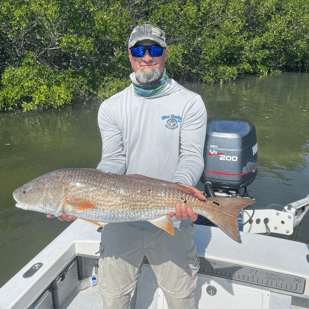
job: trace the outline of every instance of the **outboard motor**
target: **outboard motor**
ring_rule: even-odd
[[[258,147],[255,127],[250,121],[230,118],[209,118],[208,121],[204,154],[205,167],[201,179],[205,186],[206,196],[235,196],[240,195],[239,190],[244,187],[243,197],[247,195],[246,187],[252,183],[256,177],[257,171],[257,155]]]

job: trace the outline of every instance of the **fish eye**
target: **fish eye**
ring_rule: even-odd
[[[22,191],[23,194],[26,194],[27,192],[24,188]]]

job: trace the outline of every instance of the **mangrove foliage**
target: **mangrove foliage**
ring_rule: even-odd
[[[168,75],[176,79],[197,80],[207,83],[228,81],[242,74],[263,74],[286,71],[307,72],[309,64],[309,0],[162,0],[158,1],[140,0],[64,0],[1,0],[0,11],[0,111],[20,109],[27,110],[60,106],[78,98],[85,100],[92,97],[106,98],[127,86],[131,81],[127,78],[131,72],[127,51],[128,38],[134,27],[141,23],[150,23],[165,30],[169,47],[167,67]]]

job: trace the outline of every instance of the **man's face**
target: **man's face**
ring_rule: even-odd
[[[164,69],[167,58],[167,48],[163,49],[163,54],[159,57],[151,57],[147,49],[146,52],[144,56],[142,57],[133,57],[131,53],[131,50],[129,48],[129,57],[132,67],[133,71],[140,73],[137,75],[144,74],[149,74],[149,72],[155,71],[155,69],[160,72],[159,77],[160,78]],[[144,41],[140,41],[135,45],[149,46],[158,44],[153,41],[149,40],[142,40]],[[144,83],[148,83],[146,82],[140,81],[137,76],[138,81]]]

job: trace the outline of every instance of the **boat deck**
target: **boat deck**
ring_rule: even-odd
[[[103,309],[103,303],[98,287],[94,287],[77,293],[77,290],[68,297],[66,301],[61,305],[60,309]],[[291,309],[300,309],[309,308],[309,300],[297,299],[292,298],[292,302]],[[147,309],[144,307],[137,307],[136,305],[135,309]],[[285,309],[284,305],[279,309]]]
[[[149,285],[154,278],[153,274],[149,275],[153,271],[145,265],[142,273],[140,283],[138,287],[139,291],[135,305],[131,308],[142,309],[168,309],[162,292],[153,281],[154,287],[149,289]],[[83,291],[78,291],[77,288],[68,296],[59,309],[103,309],[103,302],[98,287],[94,286]],[[280,303],[280,295],[277,295],[276,302],[270,300],[269,309],[302,309],[309,308],[309,299],[305,299],[296,297],[292,297],[291,305],[287,302],[283,295]],[[260,308],[258,302],[253,298],[251,298],[251,304],[250,309],[255,308]],[[243,306],[234,307],[233,305],[228,308],[239,309],[248,309],[248,303],[243,301]],[[204,306],[200,305],[199,308],[221,308],[221,300],[218,300],[218,306]],[[202,284],[203,280],[199,277],[199,282],[198,289]],[[196,300],[200,301],[204,304],[204,300]],[[144,282],[146,277],[148,282]],[[200,293],[197,292],[198,297]],[[149,293],[145,292],[149,290]],[[146,283],[146,286],[143,285]]]
[[[71,294],[61,306],[60,309],[103,309],[103,303],[98,287],[93,287],[78,293],[77,289]],[[309,301],[304,299],[292,297],[292,303],[290,309],[305,309],[309,308]],[[283,305],[279,307],[272,307],[269,309],[276,309],[274,308],[282,309],[287,308]],[[135,306],[136,309],[149,309],[149,307],[140,306],[142,307]],[[157,306],[156,309],[160,309]]]
[[[195,226],[195,232],[194,236],[201,267],[198,276],[198,284],[196,290],[197,308],[226,309],[226,304],[230,304],[228,309],[248,309],[248,303],[251,309],[309,309],[309,267],[307,259],[309,255],[309,245],[277,238],[254,234],[241,233],[242,245],[230,240],[219,228],[203,226]],[[15,309],[28,308],[37,309],[66,308],[70,309],[103,308],[103,303],[97,286],[79,292],[76,287],[79,277],[90,277],[95,268],[96,261],[99,257],[100,245],[100,234],[95,226],[81,220],[77,220],[61,234],[0,289],[0,309]],[[158,286],[153,272],[150,266],[145,263],[138,281],[135,309],[168,309],[162,291]],[[30,278],[23,278],[24,274],[36,263],[42,263],[42,267]],[[212,295],[207,292],[208,288],[216,292]]]
[[[72,293],[65,301],[61,306],[60,308],[63,309],[83,309],[81,308],[88,309],[86,308],[93,309],[99,308],[102,309],[103,307],[103,303],[98,287],[96,286],[97,287],[90,288],[80,292],[76,289]],[[299,308],[294,308],[297,309]]]

